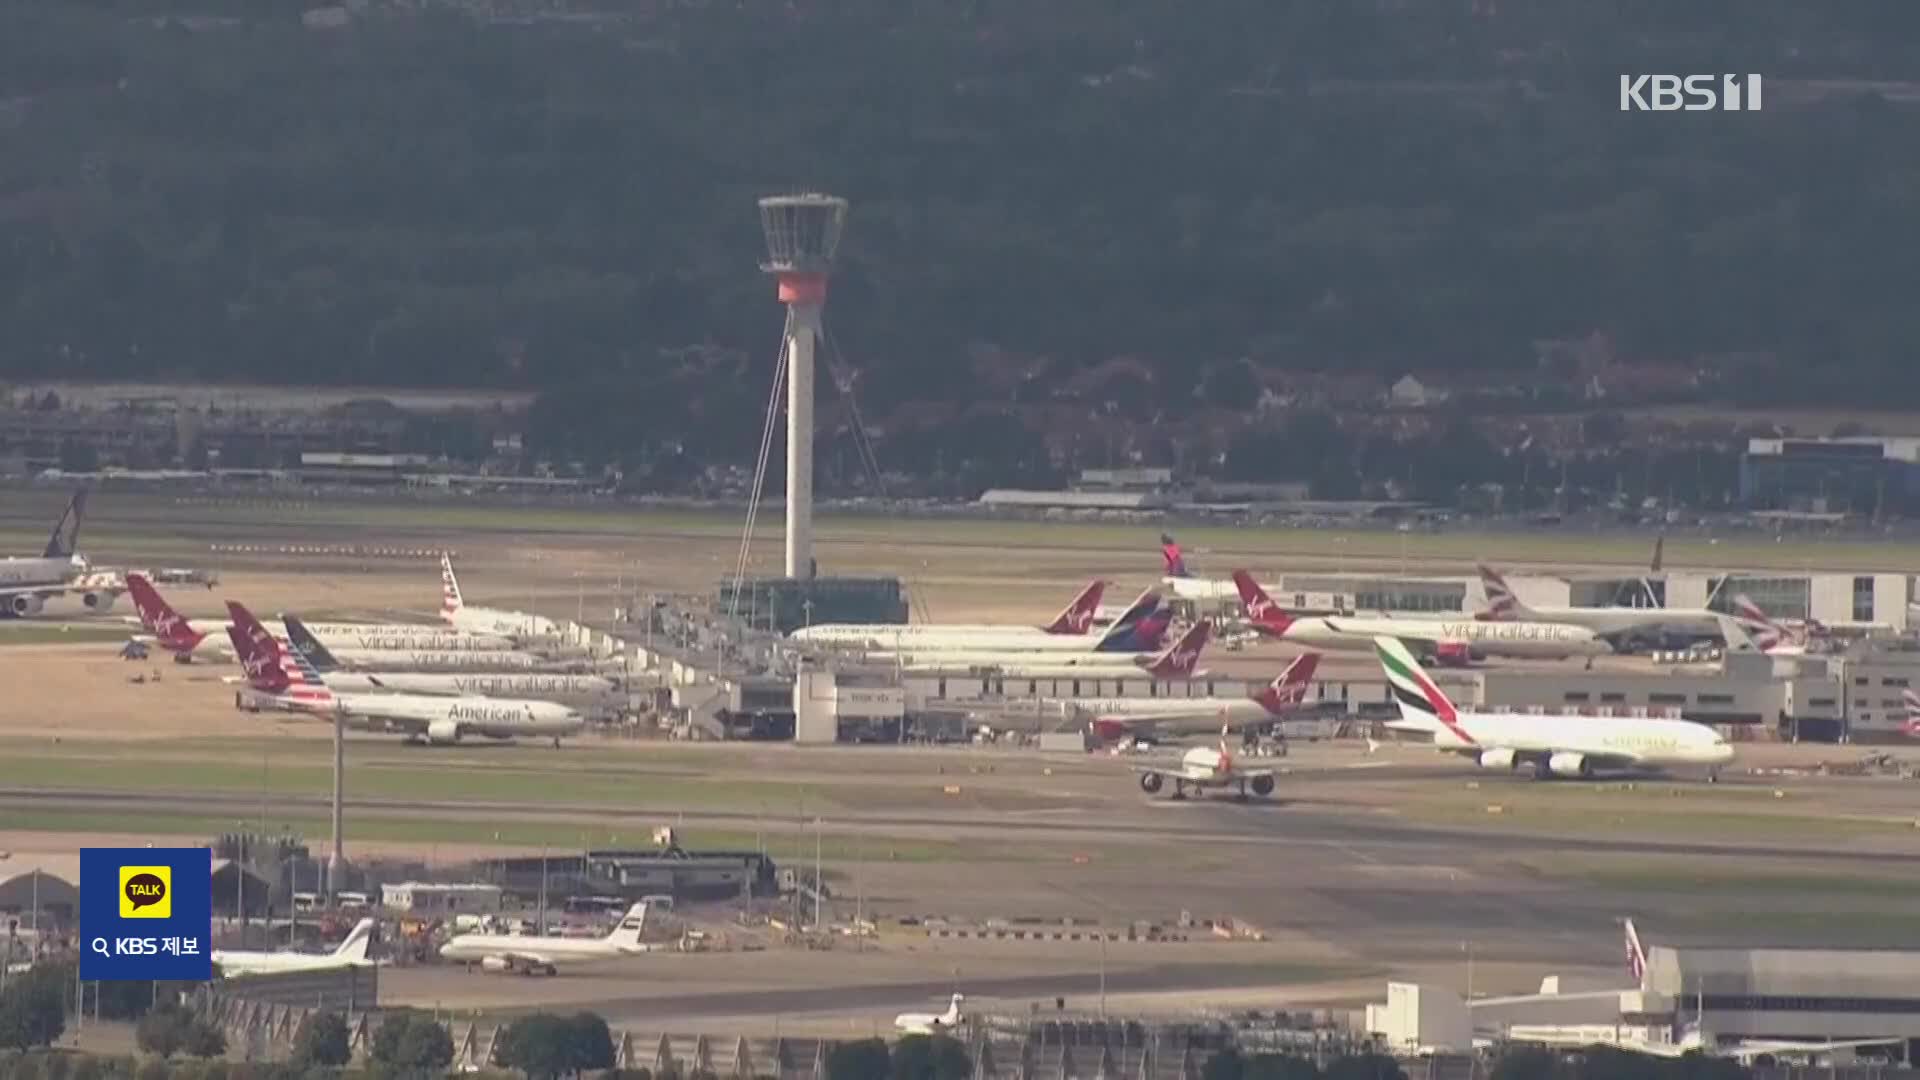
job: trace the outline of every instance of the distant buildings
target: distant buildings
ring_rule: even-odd
[[[1740,500],[1748,508],[1882,516],[1907,513],[1920,508],[1920,436],[1857,436],[1824,438],[1751,438],[1740,465]]]

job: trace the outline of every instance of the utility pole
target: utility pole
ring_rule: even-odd
[[[816,837],[814,893],[814,927],[817,933],[821,926],[822,893],[824,886],[822,874],[822,854],[821,833],[822,819],[815,817]]]

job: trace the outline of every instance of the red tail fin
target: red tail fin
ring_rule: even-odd
[[[143,575],[129,572],[124,579],[143,627],[153,635],[162,648],[175,652],[191,652],[206,635],[192,628],[186,619],[171,607]]]
[[[1249,619],[1259,631],[1276,636],[1283,635],[1295,620],[1275,603],[1246,570],[1235,570],[1232,576]]]
[[[1480,563],[1477,567],[1488,606],[1479,614],[1482,619],[1494,621],[1509,621],[1517,619],[1523,612],[1517,596],[1503,576],[1497,570]]]
[[[1321,655],[1311,651],[1298,657],[1267,687],[1256,696],[1256,700],[1271,714],[1280,716],[1300,706],[1305,699]]]
[[[1194,624],[1179,640],[1150,662],[1143,664],[1144,669],[1158,679],[1182,679],[1191,677],[1197,668],[1200,655],[1211,633],[1211,622],[1202,621]]]
[[[1160,538],[1164,577],[1183,578],[1191,576],[1190,570],[1185,563],[1182,551],[1179,545],[1170,534],[1163,533]]]
[[[1905,708],[1906,720],[1903,726],[1903,731],[1907,736],[1920,737],[1920,693],[1908,688],[1903,694],[1903,700]]]
[[[1086,634],[1092,627],[1106,583],[1101,580],[1095,580],[1086,586],[1080,594],[1049,624],[1043,629],[1050,634],[1075,635]]]
[[[283,666],[279,645],[272,636],[245,607],[230,600],[227,604],[232,623],[227,632],[249,683],[256,690],[276,694],[286,690],[292,683]]]

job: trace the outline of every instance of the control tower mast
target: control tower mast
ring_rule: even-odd
[[[761,269],[778,278],[778,297],[788,308],[784,342],[788,372],[788,424],[786,502],[785,574],[791,579],[813,578],[812,539],[812,481],[814,350],[821,328],[830,275],[848,210],[846,199],[815,193],[766,197],[758,201],[768,256]]]

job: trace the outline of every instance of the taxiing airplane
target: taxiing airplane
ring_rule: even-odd
[[[948,641],[965,648],[1021,647],[1024,642],[1058,637],[1082,647],[1093,626],[1106,583],[1097,579],[1086,586],[1055,619],[1041,627],[998,624],[907,624],[847,623],[820,624],[797,629],[788,635],[791,640],[806,643],[861,645],[883,644],[899,647],[927,645]]]
[[[341,716],[349,725],[361,730],[393,732],[437,745],[455,744],[470,736],[500,739],[523,737],[550,737],[557,748],[562,737],[582,730],[586,720],[578,710],[553,702],[464,696],[458,697],[388,693],[333,693],[320,673],[297,652],[287,655],[270,632],[239,603],[228,602],[232,623],[227,631],[253,690],[288,711]],[[250,700],[237,694],[236,705],[247,709]]]
[[[581,938],[541,935],[467,933],[454,936],[441,946],[440,955],[447,960],[479,965],[482,971],[554,975],[560,966],[652,952],[655,947],[641,941],[650,905],[644,901],[633,905],[609,934],[601,938]]]
[[[1393,729],[1429,733],[1438,749],[1475,758],[1483,768],[1513,770],[1530,766],[1539,780],[1560,777],[1590,778],[1601,771],[1623,771],[1670,766],[1706,766],[1710,777],[1735,756],[1733,746],[1711,727],[1686,720],[1638,717],[1598,717],[1562,714],[1460,712],[1419,665],[1408,646],[1393,638],[1380,637],[1373,643],[1402,718],[1387,725]]]
[[[904,1013],[897,1015],[894,1022],[896,1030],[903,1034],[931,1035],[949,1032],[963,1022],[962,1006],[965,996],[956,992],[951,998],[947,1010],[942,1013]]]
[[[601,675],[527,671],[451,673],[447,672],[348,672],[331,650],[298,617],[289,615],[283,619],[288,641],[327,681],[327,685],[338,691],[370,691],[448,695],[515,696],[542,699],[591,697],[616,692],[620,686],[615,680]]]
[[[1558,623],[1484,621],[1460,618],[1423,619],[1383,617],[1322,617],[1296,618],[1279,607],[1246,571],[1236,571],[1233,577],[1254,630],[1265,636],[1312,648],[1358,650],[1369,649],[1374,638],[1387,635],[1412,643],[1439,665],[1462,666],[1484,656],[1560,659],[1571,657],[1590,657],[1612,653],[1612,647],[1588,628]]]
[[[467,606],[464,602],[451,561],[451,557],[443,554],[441,560],[443,587],[442,619],[458,630],[480,634],[503,635],[516,641],[559,637],[560,628],[554,620],[537,614],[503,609]]]
[[[88,561],[77,552],[77,540],[83,520],[88,491],[82,488],[72,495],[40,555],[36,557],[11,557],[0,560],[0,616],[27,617],[40,613],[48,599],[66,594],[76,580],[89,571]]]
[[[1483,620],[1497,623],[1530,621],[1583,627],[1606,640],[1623,642],[1633,637],[1653,634],[1674,633],[1700,638],[1711,638],[1719,633],[1718,613],[1707,609],[1557,606],[1535,608],[1523,603],[1501,573],[1484,564],[1476,566],[1486,594],[1487,606],[1480,614]]]
[[[1238,766],[1228,748],[1226,734],[1223,728],[1217,747],[1195,747],[1186,751],[1175,766],[1134,765],[1141,789],[1148,794],[1158,793],[1169,779],[1174,783],[1173,800],[1185,800],[1188,787],[1200,793],[1211,788],[1235,788],[1239,798],[1245,799],[1249,792],[1263,798],[1271,794],[1276,785],[1276,775],[1272,769],[1245,769]]]
[[[1103,741],[1153,734],[1189,734],[1229,728],[1239,730],[1282,720],[1302,705],[1320,656],[1316,653],[1306,653],[1295,659],[1273,682],[1250,697],[1150,697],[1091,700],[1078,698],[1069,703],[1075,714],[1086,717],[1089,732]]]
[[[367,918],[359,921],[340,944],[329,953],[318,954],[288,951],[269,952],[234,950],[213,950],[212,959],[224,977],[330,970],[336,968],[370,964],[369,951],[376,920]]]

